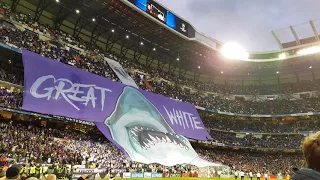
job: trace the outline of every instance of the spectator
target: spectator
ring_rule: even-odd
[[[6,180],[20,180],[20,168],[18,166],[14,165],[10,167],[9,167],[6,172]]]
[[[298,171],[296,171],[292,179],[295,180],[301,180],[306,179],[315,180],[319,180],[320,178],[320,132],[306,138],[305,139],[302,146],[302,151],[303,151],[307,166],[308,169],[302,169]]]

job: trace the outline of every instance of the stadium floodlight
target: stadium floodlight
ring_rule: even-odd
[[[275,72],[278,74],[279,74],[279,71]]]
[[[114,33],[115,31],[116,30],[112,29],[111,32]]]
[[[95,22],[96,21],[95,18],[92,18],[92,21]]]
[[[198,70],[199,69],[202,67],[198,66]]]
[[[309,69],[312,69],[312,66],[309,66]]]
[[[156,51],[156,48],[153,48],[153,51]]]
[[[58,0],[54,0],[58,3],[61,1]]]
[[[179,59],[181,58],[177,58],[177,61],[181,60]]]
[[[80,12],[80,11],[81,10],[77,9],[75,10],[78,15]]]
[[[126,35],[126,39],[129,39],[129,35]]]
[[[221,75],[222,74],[225,72],[221,71]]]
[[[140,45],[144,45],[143,41],[142,43],[141,41]]]
[[[283,59],[282,60],[286,58],[286,53],[282,53],[279,55],[279,59]]]
[[[243,47],[236,43],[232,42],[230,43],[228,43],[224,44],[221,50],[221,52],[226,58],[231,59],[247,60],[249,58],[249,54]]]
[[[299,55],[307,55],[311,54],[320,53],[320,46],[313,46],[311,47],[299,50],[297,53]]]

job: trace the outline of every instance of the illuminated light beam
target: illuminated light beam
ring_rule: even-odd
[[[306,55],[320,53],[320,46],[312,46],[312,47],[299,50],[297,53],[299,55]]]
[[[279,55],[279,59],[283,59],[281,60],[286,59],[286,53],[282,53]]]
[[[236,43],[227,43],[222,47],[221,52],[226,58],[230,59],[247,60],[248,60],[249,54],[243,47]]]

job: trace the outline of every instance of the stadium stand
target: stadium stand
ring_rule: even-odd
[[[126,58],[121,59],[114,53],[105,54],[101,48],[88,46],[86,42],[79,38],[75,39],[71,36],[60,31],[53,31],[47,26],[33,21],[33,17],[23,14],[11,14],[7,5],[2,4],[2,8],[6,10],[7,15],[13,20],[2,20],[0,27],[1,43],[9,44],[29,50],[64,63],[119,82],[119,80],[107,63],[103,61],[103,57],[109,57],[118,61],[122,64],[140,87],[142,89],[191,103],[209,109],[232,113],[249,114],[285,114],[309,112],[320,112],[320,101],[318,97],[291,100],[287,99],[278,99],[265,101],[241,100],[229,100],[223,96],[208,97],[205,93],[212,92],[221,94],[250,95],[268,95],[287,94],[299,92],[319,91],[319,81],[315,82],[309,81],[298,83],[274,85],[249,86],[225,85],[193,81],[189,79],[178,79],[172,75],[162,73],[152,68],[146,68],[141,64]],[[0,154],[2,154],[2,165],[17,162],[30,157],[34,163],[61,163],[65,161],[71,164],[83,164],[88,166],[94,164],[98,167],[109,167],[123,172],[131,169],[138,172],[151,166],[131,162],[113,145],[100,135],[99,138],[92,138],[86,134],[63,127],[59,129],[52,126],[48,128],[40,125],[23,122],[11,121],[3,117],[0,119],[1,143]],[[305,137],[301,134],[280,134],[284,133],[295,133],[301,131],[319,130],[320,121],[280,123],[282,122],[272,122],[229,120],[219,120],[209,115],[212,113],[200,112],[201,116],[206,127],[211,128],[210,132],[214,138],[211,144],[219,143],[232,148],[257,149],[295,150],[299,151],[301,140]],[[207,149],[200,146],[196,148],[198,153],[208,160],[229,165],[235,169],[243,169],[256,172],[269,172],[273,174],[281,173],[286,174],[293,168],[302,168],[304,164],[301,153],[274,153],[254,152]],[[0,63],[0,80],[19,85],[23,85],[23,70],[13,66],[9,60]],[[23,92],[13,92],[6,88],[0,90],[0,105],[15,108],[21,108]],[[19,29],[13,24],[18,23],[29,26],[29,31]],[[279,133],[275,134],[252,134],[246,133],[239,136],[238,131],[250,132]],[[196,92],[191,92],[181,87],[186,84],[194,88]],[[165,171],[161,165],[153,165],[155,171]],[[192,167],[173,167],[180,172]],[[70,44],[77,49],[65,48],[64,44]],[[50,36],[51,40],[43,40],[41,36]],[[139,72],[146,74],[143,78]],[[108,152],[102,156],[100,152]]]
[[[123,172],[129,169],[140,172],[142,168],[149,169],[148,165],[136,163],[129,161],[124,154],[113,145],[100,135],[86,134],[74,130],[68,129],[68,126],[60,126],[58,130],[56,123],[49,123],[44,126],[41,122],[34,122],[12,121],[2,117],[0,125],[2,134],[1,139],[1,145],[0,152],[2,155],[2,165],[9,163],[14,163],[22,161],[26,158],[30,158],[31,162],[35,164],[40,163],[59,163],[82,164],[88,166],[93,164],[97,167],[104,167],[113,168]],[[294,167],[303,167],[302,154],[290,154],[278,156],[278,154],[255,153],[254,157],[251,153],[239,151],[240,152],[225,150],[208,150],[198,147],[197,151],[200,155],[209,160],[226,164],[232,166],[237,169],[242,168],[258,172],[262,172],[266,171],[276,173],[286,173]],[[153,168],[163,171],[163,166],[156,165]],[[174,167],[178,170],[185,167]]]
[[[140,88],[181,100],[192,103],[201,107],[205,107],[209,109],[217,110],[225,112],[244,114],[287,114],[309,112],[316,112],[320,111],[319,106],[320,102],[319,98],[315,97],[294,100],[288,99],[278,99],[262,101],[244,100],[229,100],[225,97],[216,96],[209,98],[201,93],[203,90],[194,93],[187,90],[182,89],[180,85],[174,87],[174,84],[183,84],[183,82],[188,82],[188,84],[195,84],[200,90],[203,84],[198,84],[189,80],[178,80],[181,82],[173,83],[176,82],[175,78],[171,76],[165,76],[162,72],[154,73],[156,69],[149,69],[150,71],[144,73],[153,74],[152,80],[148,79],[148,86],[144,83],[146,80],[142,78],[138,73],[131,74],[132,76],[140,86]],[[2,27],[1,34],[3,37],[2,42],[10,43],[19,47],[27,49],[51,58],[56,59],[62,62],[105,77],[118,81],[117,77],[110,68],[107,63],[102,61],[103,53],[99,51],[99,48],[94,49],[94,51],[85,50],[85,54],[75,50],[67,50],[64,46],[57,44],[57,46],[49,43],[51,42],[41,40],[38,36],[31,32],[22,31],[3,25]],[[118,60],[122,65],[128,69],[135,69],[144,72],[142,65],[139,65],[134,62],[127,59],[119,59],[114,55],[108,54],[107,57],[111,57]],[[0,76],[5,80],[15,83],[21,84],[23,75],[21,74],[10,76],[10,69],[4,67],[3,70],[4,76]],[[79,48],[86,47],[84,42],[80,44],[83,41],[77,41],[71,37],[61,32],[57,34],[63,35],[59,39],[67,40],[66,39]],[[15,16],[19,22],[28,25],[29,20],[26,16],[20,14]],[[159,82],[156,77],[167,77],[168,82],[163,81]],[[318,84],[316,83],[312,83],[310,90],[317,90]],[[294,90],[300,90],[300,87],[309,87],[302,84],[299,85],[291,85],[299,87]],[[39,28],[43,29],[45,27],[41,26]],[[33,25],[29,28],[35,28]],[[218,89],[216,92],[222,92]],[[233,89],[237,89],[236,85]],[[267,89],[273,89],[272,87]]]

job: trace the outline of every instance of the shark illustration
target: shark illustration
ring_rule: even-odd
[[[125,150],[133,161],[141,162],[146,164],[153,163],[158,163],[166,165],[186,164],[201,164],[208,163],[201,159],[194,150],[187,138],[174,132],[174,131],[154,105],[141,93],[137,89],[130,87],[125,87],[119,98],[115,108],[113,112],[104,122],[108,127],[114,140]]]

